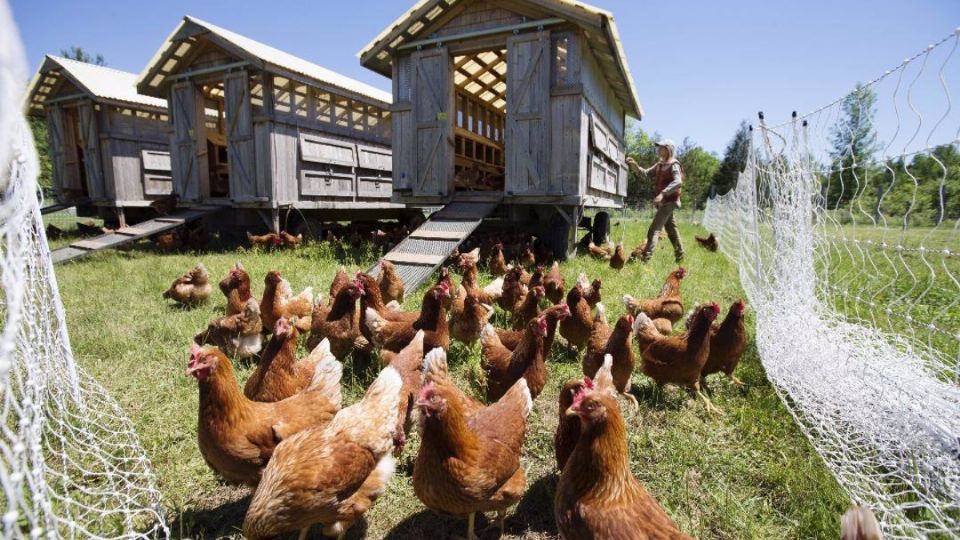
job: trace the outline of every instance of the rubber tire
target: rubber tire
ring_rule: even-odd
[[[593,220],[591,232],[592,234],[593,243],[597,245],[603,245],[608,241],[610,232],[610,217],[608,213],[603,211],[597,213]]]
[[[570,225],[560,214],[554,214],[551,218],[543,241],[546,247],[552,251],[556,260],[567,260],[569,243],[568,239],[570,232]]]

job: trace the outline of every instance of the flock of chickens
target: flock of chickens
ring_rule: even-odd
[[[554,344],[583,351],[584,378],[565,382],[560,393],[555,449],[560,478],[555,497],[556,522],[563,538],[687,538],[629,470],[625,424],[616,397],[622,395],[637,405],[629,390],[636,366],[659,385],[677,384],[697,393],[709,411],[720,413],[702,392],[707,374],[723,373],[740,385],[733,373],[747,344],[743,301],[734,302],[720,325],[713,324],[721,310],[714,302],[697,306],[687,320],[684,334],[672,333],[686,311],[680,285],[688,272],[682,267],[670,272],[658,296],[645,299],[622,297],[628,312],[611,324],[601,301],[602,282],[582,275],[569,289],[557,263],[548,268],[536,265],[536,254],[522,253],[515,266],[507,264],[501,244],[493,242],[455,257],[463,278],[456,285],[448,266],[441,269],[438,281],[425,292],[420,311],[402,311],[405,289],[392,264],[384,259],[378,279],[362,271],[352,276],[341,267],[331,283],[327,302],[308,289],[297,295],[277,270],[267,273],[261,298],[253,297],[250,277],[239,261],[218,285],[227,300],[226,314],[195,336],[187,370],[199,386],[198,446],[207,464],[226,481],[256,487],[242,529],[249,538],[273,538],[320,524],[325,535],[341,537],[385,490],[410,430],[418,422],[421,441],[411,480],[417,497],[433,512],[468,518],[468,538],[475,538],[475,513],[495,512],[502,533],[506,511],[523,497],[527,482],[519,460],[532,404],[548,383],[547,356]],[[450,378],[446,357],[452,339],[473,347],[478,341],[487,382],[485,402],[467,395]],[[342,408],[340,361],[351,354],[379,354],[383,368],[357,404]],[[201,263],[173,283],[163,296],[189,306],[207,300],[213,291],[208,272]],[[241,389],[235,376],[233,362],[258,356],[257,367]],[[496,328],[488,322],[497,307],[508,315],[512,328]],[[496,279],[482,288],[477,279],[481,258]],[[307,357],[297,359],[299,335],[306,333]]]

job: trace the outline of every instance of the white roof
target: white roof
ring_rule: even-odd
[[[42,108],[44,102],[48,97],[47,93],[51,91],[53,82],[50,78],[64,76],[82,91],[88,93],[92,98],[116,101],[155,108],[166,109],[167,105],[166,100],[141,94],[136,91],[137,74],[106,67],[51,55],[46,55],[44,61],[34,76],[27,90],[26,105],[33,108]],[[58,71],[59,75],[51,74]]]
[[[160,66],[173,41],[183,28],[189,25],[195,26],[216,36],[253,57],[257,58],[268,64],[308,77],[317,81],[386,103],[392,103],[392,94],[348,77],[308,61],[218,26],[191,16],[186,16],[174,31],[147,66],[137,82],[141,88],[146,85]]]

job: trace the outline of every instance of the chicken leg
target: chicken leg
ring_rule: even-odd
[[[634,408],[639,409],[639,405],[638,401],[635,396],[631,394],[629,389],[626,390],[622,392],[622,394],[625,398],[631,402],[634,407]]]
[[[704,401],[705,407],[708,412],[719,415],[723,415],[722,411],[713,405],[710,399],[700,390],[699,385],[695,389],[696,395]]]
[[[745,383],[738,378],[732,373],[728,373],[727,376],[729,378],[730,382],[738,386],[745,386]]]
[[[302,529],[298,537],[298,540],[306,540],[311,526],[308,525],[308,526]]]

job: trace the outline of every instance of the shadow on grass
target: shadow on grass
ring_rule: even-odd
[[[170,524],[170,539],[209,539],[222,538],[241,534],[243,520],[253,495],[247,495],[239,499],[225,502],[218,507],[199,510],[187,510],[178,515]]]
[[[507,518],[506,529],[509,533],[520,536],[529,531],[553,535],[557,534],[556,525],[553,512],[554,496],[558,477],[554,474],[548,473],[529,486],[520,502],[513,512]]]

